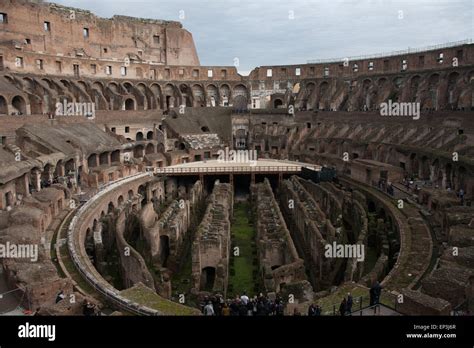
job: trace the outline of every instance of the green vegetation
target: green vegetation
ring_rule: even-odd
[[[162,297],[157,294],[152,290],[143,285],[144,284],[139,283],[131,288],[121,291],[120,295],[130,300],[139,304],[159,311],[165,315],[177,315],[181,316],[186,315],[198,315],[200,314],[199,310],[173,302]]]
[[[228,297],[232,296],[236,294],[240,294],[246,291],[247,295],[252,296],[256,294],[260,290],[257,279],[258,267],[255,242],[256,232],[249,217],[250,213],[250,207],[248,203],[236,203],[234,206],[234,212],[233,223],[231,228],[232,238],[232,245],[230,265],[230,271],[228,293]],[[239,256],[233,256],[235,246],[239,248]]]
[[[95,290],[78,272],[73,262],[69,256],[69,251],[68,253],[67,245],[60,246],[60,256],[65,267],[67,271],[71,277],[83,291],[95,298],[99,298],[99,294]]]

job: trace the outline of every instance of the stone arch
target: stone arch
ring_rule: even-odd
[[[207,101],[207,106],[212,107],[218,106],[219,102],[219,97],[218,88],[213,84],[211,84],[206,87]]]
[[[4,96],[0,95],[0,114],[7,115],[8,115],[8,107],[6,98]]]
[[[181,104],[186,106],[187,107],[193,107],[193,98],[192,91],[188,85],[183,83],[179,85],[179,90],[181,94],[182,98],[182,102]]]
[[[150,86],[150,89],[153,94],[157,108],[163,108],[163,106],[161,102],[162,100],[162,92],[160,84],[154,83]]]
[[[94,154],[89,155],[88,160],[88,168],[92,168],[97,167],[97,154],[93,153]]]
[[[123,204],[124,200],[124,199],[123,195],[120,195],[117,200],[117,205],[120,206]]]
[[[146,135],[146,139],[149,140],[153,140],[154,134],[154,132],[152,131],[148,131]]]
[[[144,206],[146,204],[147,200],[147,191],[145,186],[144,185],[140,185],[138,188],[138,194],[142,196],[142,200],[141,201],[142,206]]]
[[[410,80],[409,86],[410,90],[409,89],[410,94],[410,98],[409,98],[411,102],[416,102],[418,98],[418,91],[421,79],[421,76],[419,75],[414,75]]]
[[[194,107],[205,107],[206,105],[205,95],[204,88],[201,86],[203,85],[195,84],[192,87],[192,93],[194,100]]]
[[[147,143],[145,150],[145,154],[151,154],[155,153],[155,147],[153,143],[149,143],[148,145]]]
[[[114,212],[115,208],[114,204],[112,203],[114,202],[109,202],[107,210],[107,214],[112,214]]]
[[[437,110],[438,108],[438,97],[439,99],[438,91],[438,87],[440,79],[440,75],[438,73],[434,73],[429,76],[428,81],[428,87],[427,96],[422,106],[425,109],[433,109]]]
[[[144,154],[144,146],[142,145],[137,145],[137,147],[136,145],[133,151],[134,157],[135,158],[142,158]]]
[[[221,106],[229,106],[230,101],[231,97],[231,90],[229,85],[227,84],[222,84],[219,89],[220,103]]]
[[[242,110],[248,108],[248,90],[246,86],[242,84],[237,84],[233,89],[232,94],[233,104],[234,108]]]
[[[327,110],[329,109],[328,93],[329,91],[329,83],[326,81],[322,81],[319,85],[319,91],[318,106],[317,104],[318,109]]]
[[[277,109],[282,107],[283,106],[283,102],[282,99],[278,98],[274,100],[274,106],[273,104],[274,109]]]
[[[112,150],[111,157],[111,162],[114,163],[120,163],[120,150],[114,150],[113,152]]]
[[[12,103],[11,103],[14,110],[14,112],[18,113],[22,115],[26,115],[27,113],[27,107],[25,99],[21,96],[17,95],[12,98]]]
[[[136,105],[135,100],[131,98],[127,98],[124,102],[124,110],[131,111],[136,110]]]
[[[164,90],[163,92],[164,96],[165,109],[169,110],[170,109],[178,106],[178,102],[177,97],[176,90],[175,86],[169,83],[165,85]]]
[[[206,267],[201,270],[200,289],[206,291],[212,292],[213,290],[216,277],[216,268],[214,267]]]
[[[104,94],[104,84],[100,81],[94,81],[92,85],[92,89],[94,89],[98,91],[103,94]]]
[[[104,152],[99,155],[99,165],[108,165],[109,163],[109,152]]]
[[[119,84],[115,82],[110,82],[108,85],[108,87],[113,93],[120,94]]]
[[[449,74],[447,79],[448,83],[447,90],[447,105],[452,109],[457,109],[458,105],[457,105],[459,95],[456,95],[456,88],[460,79],[460,75],[458,72],[454,71]]]
[[[144,136],[142,132],[141,133],[140,131],[136,133],[136,141],[142,141],[144,140]]]
[[[125,81],[127,82],[122,83],[122,86],[126,94],[133,94],[133,92],[134,86],[129,81]]]

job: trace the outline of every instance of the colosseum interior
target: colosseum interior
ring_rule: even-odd
[[[392,315],[450,315],[474,310],[474,44],[469,40],[408,52],[353,60],[257,67],[247,76],[240,75],[235,66],[201,66],[192,35],[179,22],[125,17],[101,18],[88,11],[38,1],[2,0],[0,6],[0,245],[2,252],[0,282],[0,312],[24,315],[83,315],[85,302],[104,315],[202,315],[206,304],[212,303],[216,314],[247,295],[256,305],[259,300],[284,304],[280,314],[307,313],[311,304],[318,305],[321,315],[339,315],[340,302],[350,292],[353,303],[348,315]],[[386,104],[420,108],[412,116],[381,117]]]

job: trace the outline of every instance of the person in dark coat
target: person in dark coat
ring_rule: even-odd
[[[341,316],[344,316],[346,312],[347,308],[347,302],[345,296],[341,302],[339,309],[339,312]]]
[[[348,293],[347,300],[346,309],[348,314],[351,314],[352,312],[353,298],[351,294],[352,293]]]

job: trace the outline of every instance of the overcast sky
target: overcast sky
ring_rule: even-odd
[[[474,38],[474,0],[137,0],[57,0],[52,2],[89,10],[102,17],[110,17],[116,14],[138,17],[181,21],[186,29],[192,32],[202,65],[233,65],[238,57],[239,71],[244,74],[261,65],[300,64],[312,59],[347,57],[421,47]]]

